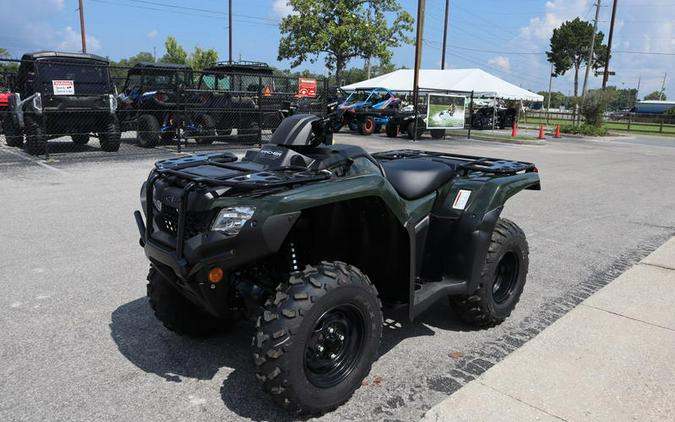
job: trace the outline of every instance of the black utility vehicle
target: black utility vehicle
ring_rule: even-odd
[[[102,151],[118,151],[120,144],[120,129],[115,113],[117,102],[113,84],[111,83],[107,58],[89,54],[43,51],[23,55],[9,101],[9,116],[3,123],[7,144],[11,146],[22,146],[25,134],[25,150],[31,154],[45,154],[48,139],[64,136],[70,136],[75,144],[87,144],[92,133],[98,137]]]
[[[294,92],[288,84],[289,78],[275,78],[271,67],[265,63],[245,61],[237,62],[221,62],[214,66],[202,71],[199,76],[196,88],[201,99],[200,105],[212,118],[219,136],[231,135],[235,128],[239,139],[253,138],[257,139],[261,130],[268,129],[275,129],[284,117],[288,115],[290,108],[289,100],[278,93],[287,93]]]
[[[118,113],[123,130],[135,130],[140,146],[151,148],[157,146],[161,141],[168,142],[174,140],[178,132],[182,130],[185,137],[194,139],[201,144],[212,143],[216,137],[216,131],[213,119],[202,105],[204,101],[191,91],[193,84],[193,73],[191,67],[184,65],[147,62],[149,63],[140,63],[129,69],[123,91],[119,96],[119,108]]]
[[[241,317],[258,317],[252,350],[258,378],[277,403],[294,413],[322,413],[340,406],[360,385],[377,356],[383,327],[381,303],[406,306],[411,320],[439,300],[448,300],[461,319],[478,327],[498,324],[511,314],[524,288],[528,267],[528,246],[523,232],[515,223],[499,217],[507,199],[524,189],[540,190],[539,172],[532,163],[416,150],[395,150],[372,155],[356,145],[332,145],[332,121],[311,115],[295,115],[284,119],[269,143],[239,159],[231,153],[197,155],[158,161],[141,190],[142,211],[135,212],[142,247],[151,264],[147,293],[156,317],[169,329],[181,334],[202,335],[217,333]]]

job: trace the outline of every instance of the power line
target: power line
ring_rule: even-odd
[[[88,0],[90,1],[100,3],[152,11],[158,11],[166,13],[178,14],[182,16],[192,16],[210,19],[223,20],[228,20],[227,13],[210,11],[208,12],[196,12],[192,13],[189,8],[181,10],[182,6],[176,6],[169,9],[165,8],[145,6],[132,4],[121,3],[108,0]],[[233,15],[235,21],[254,24],[278,27],[278,22],[273,24],[271,18],[261,18],[244,15]],[[130,2],[134,0],[126,0]],[[170,10],[176,8],[178,10]],[[203,14],[205,13],[213,13],[211,14]]]

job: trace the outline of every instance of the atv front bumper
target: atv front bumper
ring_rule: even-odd
[[[231,273],[236,269],[247,265],[277,252],[301,212],[296,212],[274,215],[259,221],[255,218],[246,223],[238,235],[231,237],[210,230],[181,241],[181,233],[175,238],[157,230],[150,213],[147,226],[140,211],[135,211],[134,215],[139,231],[141,244],[147,257],[155,268],[170,282],[190,300],[216,316],[220,316],[227,298],[225,297],[230,290],[228,281]],[[223,270],[223,280],[217,284],[208,281],[208,271],[217,266]]]

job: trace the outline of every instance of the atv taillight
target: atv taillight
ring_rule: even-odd
[[[532,169],[532,172],[538,173],[539,171],[537,167],[535,165]]]

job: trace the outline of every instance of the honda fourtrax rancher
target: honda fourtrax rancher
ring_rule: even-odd
[[[110,78],[107,58],[89,54],[43,51],[23,55],[15,80],[12,94],[9,98],[9,114],[3,124],[7,144],[11,146],[23,146],[28,153],[37,155],[45,153],[48,140],[64,136],[70,136],[74,143],[81,145],[87,144],[92,134],[99,138],[101,149],[105,151],[118,151],[120,144],[120,129],[115,113],[117,105],[115,90]]]
[[[157,162],[141,190],[142,212],[135,212],[141,243],[150,262],[147,293],[156,317],[169,329],[181,334],[201,336],[219,332],[241,317],[258,317],[252,350],[258,379],[278,404],[294,413],[318,414],[335,408],[347,400],[366,377],[377,355],[383,327],[382,303],[407,307],[411,320],[439,300],[448,300],[461,319],[478,327],[498,324],[510,315],[522,293],[528,270],[528,245],[523,232],[515,223],[499,217],[507,200],[523,189],[540,190],[539,172],[532,163],[418,150],[399,150],[370,154],[356,145],[332,145],[331,120],[302,114],[286,118],[272,136],[271,142],[239,159],[228,152],[175,158]]]
[[[146,62],[140,63],[129,69],[123,90],[120,94],[118,115],[123,129],[136,131],[139,145],[148,148],[156,147],[160,142],[170,142],[175,140],[180,131],[182,136],[195,139],[198,144],[211,144],[216,138],[215,124],[207,109],[198,107],[203,101],[191,91],[193,84],[193,71],[188,65]]]

